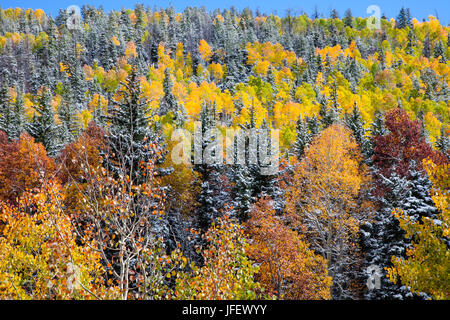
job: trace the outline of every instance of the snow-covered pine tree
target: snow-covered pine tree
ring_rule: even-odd
[[[321,106],[318,114],[322,117],[321,120],[322,128],[324,129],[328,127],[335,122],[338,122],[340,119],[340,114],[341,110],[339,106],[338,100],[337,87],[336,81],[334,81],[332,87],[330,99],[331,103],[330,107],[327,106],[327,100],[325,99],[321,102]]]
[[[257,131],[257,145],[256,149],[257,153],[257,164],[249,164],[250,173],[253,178],[252,189],[254,199],[265,197],[270,197],[274,202],[274,207],[278,215],[281,214],[285,205],[283,196],[284,192],[281,188],[279,182],[280,176],[283,172],[279,170],[278,163],[279,165],[279,159],[275,159],[273,152],[277,152],[280,150],[274,150],[268,125],[265,119]],[[271,162],[277,161],[276,170],[268,170],[270,165],[267,164],[267,159],[271,159]],[[266,141],[263,140],[265,137]]]
[[[429,191],[431,187],[431,183],[425,175],[415,169],[415,164],[411,163],[411,173],[409,179],[401,177],[394,173],[389,178],[381,177],[383,186],[387,189],[384,195],[376,199],[379,205],[379,209],[375,216],[375,220],[371,223],[367,223],[361,227],[361,236],[363,249],[366,254],[365,262],[367,268],[371,266],[377,266],[382,274],[380,278],[380,289],[369,290],[366,295],[366,299],[422,299],[427,297],[423,294],[413,294],[405,287],[398,284],[393,284],[386,276],[385,268],[392,266],[391,260],[393,256],[406,258],[406,250],[411,244],[411,239],[405,238],[405,233],[400,227],[398,221],[392,213],[393,209],[397,208],[401,209],[414,220],[418,220],[425,216],[431,218],[435,216],[437,211],[430,196]]]
[[[79,60],[74,53],[69,66],[69,73],[70,75],[69,79],[70,83],[71,99],[75,105],[82,105],[86,99],[85,95],[86,89],[86,82],[85,82],[83,69],[82,69],[80,60]],[[76,106],[80,109],[81,107]]]
[[[396,20],[396,28],[400,28],[401,29],[405,28],[408,24],[407,17],[407,12],[405,8],[403,7],[402,7]]]
[[[366,162],[369,163],[371,162],[371,158],[373,154],[374,143],[373,142],[372,138],[379,135],[383,136],[388,133],[388,130],[385,125],[385,121],[383,112],[377,109],[374,113],[374,119],[369,128],[368,131],[370,134],[370,138],[367,142],[367,158]]]
[[[164,153],[163,152],[162,140],[156,131],[151,128],[151,125],[147,100],[142,97],[142,91],[139,77],[137,69],[134,65],[130,74],[127,78],[119,87],[116,96],[120,96],[123,98],[119,100],[113,99],[114,106],[111,106],[108,115],[108,121],[111,123],[107,137],[108,150],[103,151],[109,155],[105,160],[104,166],[112,171],[116,176],[123,175],[128,175],[135,185],[145,182],[145,176],[142,175],[142,170],[141,166],[151,160],[157,163],[163,160]],[[162,156],[157,156],[159,151]]]
[[[250,173],[249,166],[247,162],[248,152],[245,152],[245,156],[246,160],[245,163],[238,163],[238,137],[235,137],[233,145],[233,163],[228,173],[230,180],[233,184],[231,192],[234,210],[237,214],[237,216],[241,221],[245,221],[248,219],[251,207],[255,201],[253,197],[253,178]]]
[[[412,55],[414,52],[413,48],[414,48],[416,44],[416,40],[417,40],[414,32],[412,31],[414,30],[409,30],[407,36],[408,41],[407,44],[406,49],[406,53]]]
[[[293,154],[297,156],[298,160],[302,158],[307,147],[311,142],[312,138],[310,133],[308,131],[308,125],[306,121],[302,119],[302,115],[299,115],[296,125],[296,130],[297,136],[292,148],[292,150]]]
[[[212,222],[222,215],[225,207],[225,203],[229,202],[228,192],[226,192],[224,182],[224,168],[223,164],[222,154],[218,155],[219,147],[216,135],[216,121],[215,108],[204,102],[200,113],[201,131],[201,135],[195,135],[194,140],[194,169],[199,175],[201,190],[197,200],[199,204],[196,215],[196,222],[198,227],[204,232],[208,230]],[[195,159],[196,152],[201,153],[201,163]],[[222,161],[214,161],[219,158],[222,159]]]
[[[327,123],[328,105],[328,100],[326,96],[322,95],[316,97],[316,99],[320,106],[318,114],[320,118],[320,122],[324,130],[329,124]]]
[[[16,98],[14,103],[12,107],[13,109],[13,119],[12,123],[13,127],[11,131],[11,139],[15,139],[19,138],[21,134],[24,129],[26,123],[25,116],[25,111],[24,104],[23,93],[20,89],[16,94]]]
[[[59,135],[59,127],[56,123],[54,118],[55,114],[51,105],[51,93],[49,89],[45,87],[42,87],[42,91],[38,97],[37,102],[34,106],[35,112],[33,116],[32,122],[28,124],[27,129],[28,133],[33,137],[34,137],[36,142],[42,143],[50,157],[55,157],[63,147]]]
[[[376,110],[374,114],[374,120],[371,124],[370,133],[372,137],[378,135],[383,136],[388,133],[388,131],[384,123],[384,116],[381,110]]]
[[[432,186],[431,182],[425,174],[419,171],[415,167],[415,163],[412,161],[410,174],[409,178],[410,186],[410,195],[402,201],[401,205],[401,209],[410,217],[415,221],[420,221],[424,217],[435,218],[437,214],[437,210],[432,199],[430,194],[430,190]]]
[[[58,38],[58,30],[56,25],[52,17],[50,17],[48,23],[48,28],[47,32],[48,36],[48,42],[43,53],[42,61],[44,62],[40,69],[41,73],[41,79],[43,80],[40,84],[46,86],[49,88],[54,89],[54,85],[56,85],[56,75],[58,70],[59,64],[59,60],[58,53],[59,55]]]
[[[358,84],[362,75],[361,70],[361,68],[359,64],[355,58],[352,58],[348,67],[348,71],[350,84],[354,86],[355,87],[357,87]]]
[[[173,83],[171,77],[170,69],[166,68],[164,72],[165,77],[164,75],[163,87],[164,95],[162,99],[161,99],[159,111],[160,115],[164,115],[170,111],[175,112],[177,109],[177,103],[172,91],[173,87]]]
[[[312,139],[320,132],[320,127],[319,122],[315,114],[311,117],[306,117],[306,120],[309,131]]]
[[[271,66],[269,66],[266,76],[266,82],[269,83],[272,89],[276,94],[276,84],[275,79],[274,68]]]
[[[12,107],[10,102],[10,98],[8,82],[4,80],[0,88],[0,130],[5,132],[10,140],[14,138],[12,138],[14,128],[13,119],[13,112]]]
[[[183,128],[188,117],[187,114],[186,110],[183,104],[181,103],[177,103],[175,113],[174,111],[174,116],[173,121],[176,128]]]
[[[424,57],[429,58],[430,58],[431,54],[431,42],[429,34],[427,34],[423,42],[423,48],[422,53]]]
[[[441,90],[439,91],[438,98],[439,101],[443,101],[447,104],[450,100],[450,89],[448,85],[446,80],[444,79],[442,82],[441,86]]]
[[[61,136],[62,140],[65,144],[73,142],[78,135],[80,130],[80,126],[78,120],[76,116],[76,111],[73,106],[67,101],[62,101],[58,109],[58,116],[61,122],[61,127],[60,125],[61,132]]]
[[[411,29],[413,29],[412,17],[410,8],[406,8],[406,16],[405,14],[406,20],[406,26],[410,28]]]
[[[366,137],[366,131],[364,127],[364,121],[355,100],[354,106],[350,114],[345,113],[345,123],[352,132],[354,137],[361,149],[361,153],[366,157],[369,155],[370,151],[369,143]]]
[[[447,133],[447,128],[446,130],[445,126],[442,126],[440,130],[440,134],[439,137],[437,137],[435,144],[436,148],[443,152],[446,157],[450,160],[450,139],[448,134]]]
[[[434,48],[434,57],[436,58],[440,58],[440,62],[445,64],[447,60],[446,53],[446,48],[445,48],[443,43],[441,39],[439,42],[437,42]]]

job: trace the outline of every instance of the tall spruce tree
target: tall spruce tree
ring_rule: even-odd
[[[230,180],[233,184],[232,193],[233,205],[240,221],[245,221],[249,218],[249,214],[252,206],[255,201],[253,194],[253,187],[254,179],[249,169],[248,157],[249,155],[248,150],[244,151],[245,157],[245,163],[239,163],[238,158],[239,139],[243,138],[238,136],[234,138],[233,147],[233,163],[228,173]],[[247,145],[248,140],[245,136],[244,144]]]
[[[59,127],[55,121],[53,108],[51,104],[51,91],[47,88],[43,87],[41,93],[38,97],[37,102],[34,107],[35,111],[32,121],[27,128],[28,133],[35,138],[36,142],[42,143],[50,157],[55,157],[62,148],[63,147],[59,135]]]
[[[222,155],[220,152],[220,147],[217,135],[215,108],[205,103],[202,107],[200,118],[201,128],[194,137],[194,170],[199,174],[200,186],[200,193],[197,200],[199,204],[196,215],[196,222],[198,227],[204,232],[209,229],[211,223],[223,214],[223,210],[228,200],[228,194],[225,190],[224,185],[224,169]]]
[[[353,28],[353,17],[351,9],[350,8],[345,11],[345,12],[343,21],[345,26]]]
[[[437,138],[435,144],[436,148],[443,152],[446,157],[450,160],[450,139],[446,129],[445,126],[442,126],[440,130],[440,134]]]
[[[416,37],[414,32],[412,31],[414,30],[409,30],[407,35],[408,43],[407,41],[406,53],[411,54],[415,53],[414,52],[413,48],[415,47],[416,43]]]
[[[9,139],[12,139],[12,136],[14,128],[13,119],[13,112],[12,107],[10,101],[11,98],[9,92],[8,82],[4,81],[0,88],[0,130],[4,131],[7,135]]]
[[[443,43],[441,39],[439,42],[437,42],[434,48],[434,57],[436,58],[440,58],[440,62],[442,63],[446,63],[447,59],[446,54],[446,48],[445,48]]]
[[[374,114],[374,120],[371,125],[370,132],[372,137],[378,135],[383,136],[388,133],[388,130],[385,125],[384,120],[385,122],[384,116],[382,111],[378,110],[376,110]]]
[[[306,117],[306,120],[309,131],[311,135],[311,139],[318,134],[319,134],[320,130],[320,127],[319,122],[316,115],[315,114],[311,117]]]
[[[341,108],[339,106],[338,100],[337,85],[334,79],[331,90],[330,99],[331,105],[328,107],[325,100],[321,103],[321,107],[319,113],[321,117],[321,121],[323,129],[327,128],[334,123],[339,121],[340,119]]]
[[[427,34],[423,42],[423,49],[422,53],[424,57],[429,58],[430,58],[431,54],[431,42],[429,34]]]
[[[408,23],[407,16],[407,10],[403,7],[402,7],[396,20],[396,27],[402,29],[406,27]]]
[[[142,97],[142,90],[140,81],[136,66],[133,66],[131,72],[125,81],[119,87],[116,96],[120,96],[122,99],[113,100],[114,106],[110,106],[108,120],[111,124],[107,136],[108,156],[105,160],[105,166],[116,175],[128,175],[134,184],[140,184],[145,182],[145,176],[143,176],[141,166],[151,160],[157,163],[163,160],[163,150],[162,139],[158,133],[152,128],[151,118],[149,115],[148,101]],[[159,152],[162,156],[157,156]]]
[[[24,104],[23,93],[20,89],[16,94],[16,98],[14,103],[12,107],[13,109],[12,129],[10,132],[10,139],[15,139],[19,138],[22,132],[25,128],[25,111]]]
[[[376,136],[383,136],[387,134],[389,132],[385,125],[385,121],[384,116],[382,111],[378,110],[376,110],[374,114],[374,119],[369,128],[368,131],[370,134],[370,138],[367,143],[367,162],[370,163],[371,161],[371,156],[373,155],[373,151],[374,145],[372,138]]]
[[[428,297],[424,294],[413,294],[404,286],[390,282],[387,278],[385,268],[392,266],[392,256],[406,258],[406,250],[411,246],[411,239],[406,237],[405,232],[400,228],[399,223],[392,212],[395,209],[401,209],[414,221],[419,221],[424,217],[432,218],[436,216],[437,211],[430,196],[429,191],[431,187],[431,183],[425,175],[415,169],[415,164],[411,163],[411,173],[409,178],[407,179],[394,174],[388,178],[384,177],[379,177],[387,191],[383,196],[377,198],[379,209],[375,216],[375,220],[371,223],[367,223],[361,227],[362,238],[362,247],[366,254],[366,267],[377,266],[381,272],[380,279],[380,287],[369,291],[365,294],[367,299],[396,299],[400,300],[411,299],[423,299]]]
[[[62,141],[65,143],[69,143],[73,142],[78,135],[80,128],[79,122],[76,116],[76,111],[73,105],[66,101],[62,101],[62,102],[58,109],[58,115],[61,122],[61,128]]]
[[[178,105],[172,91],[173,87],[173,83],[171,77],[170,69],[166,68],[164,72],[165,76],[164,75],[163,87],[164,95],[160,103],[160,107],[159,112],[162,116],[163,115],[171,111],[176,113]]]
[[[280,186],[280,177],[282,173],[279,169],[278,165],[280,159],[275,156],[280,152],[272,143],[277,141],[272,141],[271,136],[271,132],[268,127],[267,121],[264,119],[259,129],[257,129],[256,148],[252,151],[256,151],[257,164],[249,164],[250,173],[253,178],[253,195],[255,199],[263,197],[270,197],[274,202],[274,208],[278,214],[281,214],[284,208],[284,192]]]
[[[296,132],[297,136],[292,148],[293,153],[297,156],[298,160],[302,158],[308,145],[311,143],[312,139],[311,135],[308,131],[308,125],[306,121],[302,119],[302,115],[299,115],[296,125]]]
[[[361,149],[361,153],[366,157],[368,157],[370,152],[369,149],[370,149],[368,141],[366,137],[366,131],[364,127],[364,121],[355,100],[354,106],[350,114],[345,113],[345,123],[352,132],[354,137]]]

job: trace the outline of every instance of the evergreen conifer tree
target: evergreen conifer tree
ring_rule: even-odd
[[[58,115],[61,122],[61,128],[60,126],[61,131],[62,139],[64,143],[69,143],[73,142],[78,135],[80,128],[78,120],[76,117],[76,111],[71,104],[63,100],[58,110]]]
[[[7,81],[4,81],[0,88],[0,130],[5,132],[11,141],[14,128],[13,119],[13,112],[12,107],[10,103],[10,98],[9,89]]]
[[[450,160],[450,139],[447,133],[446,134],[446,129],[443,125],[440,130],[440,134],[435,143],[436,148],[443,152],[446,157]]]
[[[306,120],[310,134],[311,134],[311,139],[315,137],[320,131],[320,129],[319,122],[315,114],[311,117],[307,117]]]
[[[430,58],[431,54],[431,42],[429,34],[427,34],[423,42],[423,49],[422,53],[424,57],[429,58]]]
[[[310,134],[308,131],[308,124],[302,119],[301,115],[300,115],[297,120],[296,129],[297,136],[292,148],[293,153],[297,156],[298,160],[302,158],[307,147],[311,142],[312,139]]]
[[[201,230],[205,232],[215,220],[223,214],[223,210],[228,199],[228,195],[224,188],[223,178],[224,168],[222,161],[215,161],[222,157],[222,154],[218,154],[220,146],[217,140],[215,109],[207,104],[204,104],[200,113],[201,131],[201,136],[194,136],[194,149],[198,149],[194,152],[194,169],[199,175],[201,190],[198,199],[199,207],[197,210],[197,217],[196,221]],[[200,164],[195,158],[195,152],[201,152]]]
[[[364,127],[364,121],[355,100],[353,111],[349,114],[345,114],[345,123],[352,132],[354,137],[361,149],[361,151],[364,156],[368,156],[369,150],[368,141],[365,136],[366,135],[366,131]]]
[[[402,7],[396,20],[396,27],[402,29],[406,27],[408,22],[407,19],[407,12],[405,8],[403,7]]]
[[[353,17],[351,9],[347,9],[345,12],[343,22],[344,20],[344,24],[346,27],[350,27],[353,28]]]
[[[57,156],[58,152],[62,149],[63,145],[61,143],[58,133],[60,129],[56,123],[54,118],[55,114],[51,105],[51,91],[47,88],[43,87],[41,93],[38,97],[37,103],[34,107],[35,111],[32,122],[28,126],[27,130],[30,135],[35,138],[36,142],[42,143],[46,150],[49,156],[53,157]]]
[[[164,152],[160,135],[155,130],[151,128],[151,125],[147,101],[142,96],[142,90],[136,66],[133,66],[132,71],[126,80],[118,90],[119,96],[123,96],[121,100],[114,100],[115,107],[111,107],[108,115],[108,119],[111,123],[107,137],[108,147],[108,156],[105,160],[105,166],[116,175],[128,175],[134,184],[141,184],[147,179],[143,176],[141,166],[146,164],[150,160],[156,163],[163,161]]]
[[[366,299],[423,299],[428,297],[424,294],[413,294],[404,286],[390,282],[386,275],[385,268],[393,266],[391,260],[393,256],[406,258],[406,251],[410,244],[412,239],[406,238],[405,232],[400,228],[399,223],[391,211],[398,208],[402,210],[414,221],[419,221],[424,217],[432,218],[436,216],[437,211],[430,196],[429,191],[431,187],[431,183],[427,177],[422,173],[414,169],[416,164],[411,163],[411,173],[408,179],[393,174],[389,178],[381,177],[383,184],[387,191],[383,196],[377,198],[380,208],[373,223],[367,223],[361,228],[362,236],[362,244],[363,248],[366,253],[366,266],[377,266],[382,273],[380,279],[380,288],[376,288],[367,292]]]
[[[447,59],[446,58],[446,49],[445,49],[442,41],[440,39],[440,41],[436,43],[434,50],[434,56],[435,58],[439,58],[440,56],[440,62],[442,63],[446,63]]]
[[[162,116],[163,115],[170,111],[175,112],[177,111],[177,103],[172,91],[173,85],[173,83],[171,77],[170,69],[166,68],[164,73],[165,75],[164,79],[163,84],[164,95],[160,103],[160,108],[159,112]]]

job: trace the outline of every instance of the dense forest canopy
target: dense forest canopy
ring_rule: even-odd
[[[108,12],[92,6],[82,6],[81,11],[61,10],[55,19],[39,9],[0,9],[0,298],[13,299],[446,299],[450,298],[449,213],[450,28],[431,15],[426,21],[417,21],[405,7],[395,19],[381,18],[377,29],[369,18],[354,17],[350,9],[341,15],[334,9],[328,18],[305,15],[267,15],[247,9],[213,10],[189,7],[180,13],[170,8],[155,10],[137,4],[135,8]],[[238,139],[220,140],[229,129],[256,132],[255,148],[259,150],[267,143],[260,134],[277,129],[278,169],[265,175],[263,161],[250,162],[251,152],[238,150]],[[189,156],[192,149],[209,152],[211,142],[216,141],[211,154],[218,158],[225,148],[234,160],[243,151],[244,163],[197,162]],[[252,134],[243,137],[243,147],[252,145]],[[184,161],[177,161],[179,152],[184,153]],[[200,139],[192,139],[199,127]]]

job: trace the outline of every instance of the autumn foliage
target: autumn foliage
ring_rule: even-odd
[[[287,217],[298,230],[307,234],[313,249],[320,253],[327,262],[329,274],[335,279],[333,288],[337,294],[342,294],[353,280],[347,279],[344,283],[336,281],[335,275],[345,273],[352,269],[356,270],[361,267],[361,254],[357,244],[359,225],[367,218],[371,205],[370,201],[364,201],[362,196],[367,192],[368,184],[370,180],[366,168],[361,162],[361,156],[356,142],[348,129],[336,123],[323,131],[313,142],[307,151],[303,160],[296,164],[291,183],[288,188],[286,196],[287,201],[286,205]]]
[[[369,28],[369,18],[353,17],[349,9],[342,20],[334,9],[330,18],[252,13],[251,9],[212,11],[192,7],[178,13],[172,8],[150,10],[142,6],[110,12],[86,5],[76,31],[64,24],[68,13],[62,9],[55,19],[40,9],[0,8],[0,299],[293,299],[417,298],[422,292],[434,299],[449,299],[449,242],[448,191],[450,148],[449,130],[450,112],[450,28],[432,16],[420,22],[404,12],[396,19],[381,18],[379,29]],[[252,133],[267,130],[278,140],[275,171],[264,175],[264,140]],[[367,266],[379,263],[386,290],[369,288]],[[226,133],[252,129],[241,145]],[[217,157],[223,152],[228,159],[206,164],[209,150]],[[237,159],[242,151],[246,164],[229,163],[229,148]],[[213,146],[209,142],[220,133],[223,139]],[[202,137],[195,136],[201,122]],[[197,151],[205,161],[198,163]]]
[[[412,239],[412,246],[407,249],[407,258],[392,257],[393,267],[389,269],[389,276],[392,281],[396,283],[401,283],[410,287],[414,293],[425,292],[437,299],[449,299],[450,295],[450,254],[448,248],[448,240],[450,233],[450,216],[449,205],[450,199],[449,195],[450,185],[450,180],[448,175],[450,168],[448,164],[436,165],[430,158],[423,160],[423,166],[433,183],[431,194],[434,203],[439,210],[438,216],[434,220],[424,216],[420,221],[414,221],[401,210],[394,210],[393,214],[399,219],[401,228],[406,232],[406,236]]]
[[[47,153],[42,145],[35,142],[33,138],[27,134],[22,134],[18,140],[9,141],[4,132],[0,131],[0,200],[15,202],[16,198],[20,197],[23,193],[40,187],[42,183],[54,175],[56,166],[54,160],[47,157]]]
[[[99,252],[95,250],[92,242],[78,237],[71,220],[64,212],[63,197],[61,186],[53,182],[49,182],[34,192],[27,191],[22,194],[16,206],[4,203],[0,207],[0,218],[4,225],[0,234],[0,295],[5,299],[98,299],[115,298],[117,293],[114,287],[105,288],[102,277],[104,272]]]
[[[283,299],[308,300],[330,299],[331,278],[328,274],[326,260],[312,250],[304,238],[286,225],[282,218],[276,215],[269,199],[259,200],[252,211],[247,226],[248,233],[252,240],[248,251],[251,258],[260,265],[257,279],[263,286],[267,295]]]
[[[425,138],[422,134],[422,126],[419,120],[411,120],[405,110],[397,108],[387,113],[385,119],[385,125],[389,132],[385,135],[373,136],[374,146],[374,153],[372,160],[375,167],[379,170],[379,174],[388,177],[394,172],[403,177],[407,177],[411,165],[411,161],[414,161],[418,169],[422,171],[422,160],[430,157],[436,163],[445,163],[448,161],[443,154],[438,151],[433,150],[432,146],[426,142]]]
[[[192,272],[180,274],[176,282],[175,294],[178,299],[223,300],[233,300],[254,299],[258,297],[259,285],[256,281],[255,274],[258,269],[246,255],[249,246],[247,241],[244,236],[244,229],[226,216],[218,220],[217,224],[212,225],[204,237],[208,244],[202,251],[204,262],[201,267],[191,264]]]

